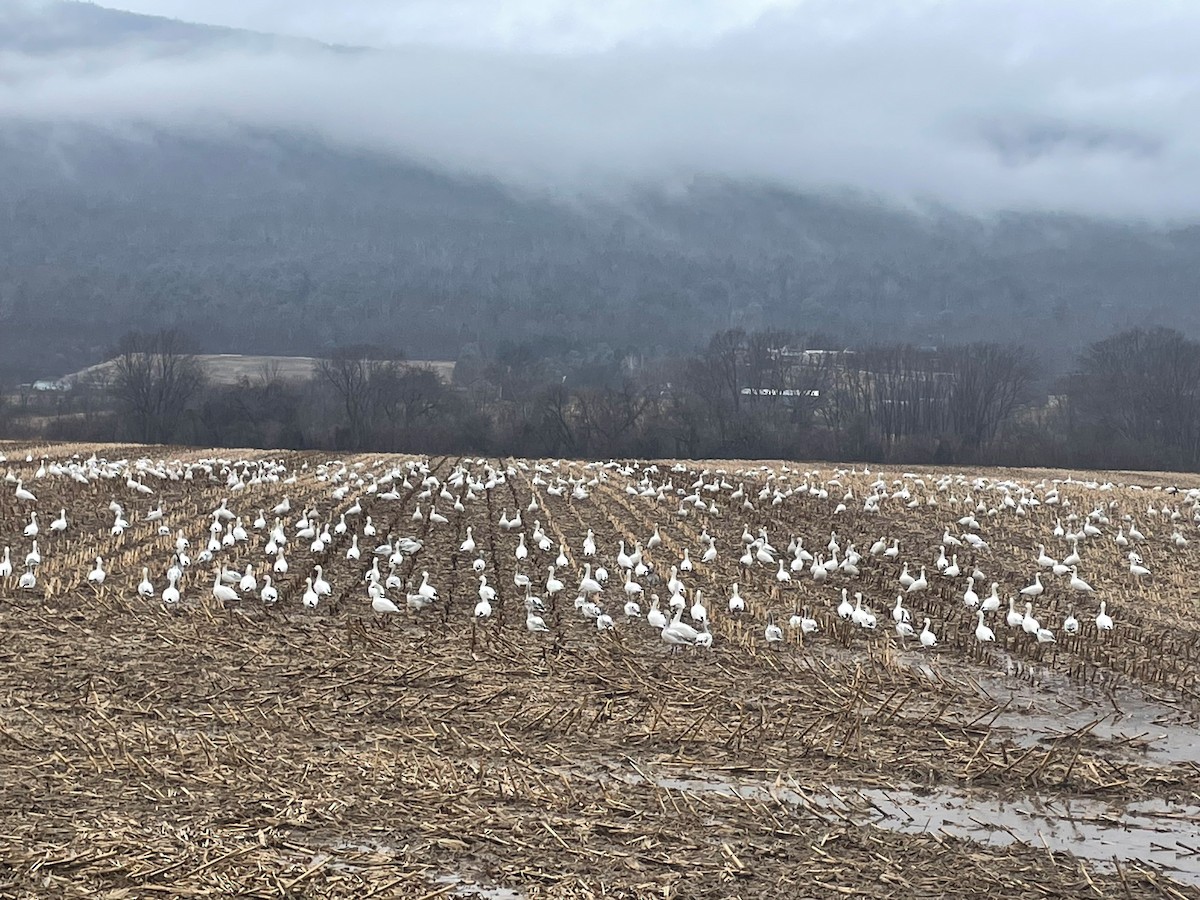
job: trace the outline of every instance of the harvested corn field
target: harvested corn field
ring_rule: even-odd
[[[1161,475],[883,470],[789,463],[583,462],[176,450],[171,448],[0,445],[0,547],[0,797],[0,895],[19,897],[601,897],[958,896],[1197,897],[1200,887],[1199,483]]]

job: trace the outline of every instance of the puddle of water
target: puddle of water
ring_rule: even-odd
[[[484,900],[526,900],[525,894],[518,890],[509,888],[483,885],[479,884],[468,878],[459,874],[450,873],[436,877],[433,881],[439,885],[455,885],[448,895],[454,897],[478,897]]]
[[[1067,852],[1111,871],[1113,860],[1150,863],[1180,882],[1200,887],[1200,836],[1194,824],[1200,819],[1200,806],[1182,806],[1155,799],[1120,807],[1084,799],[1021,799],[1002,801],[972,792],[944,790],[926,794],[902,788],[891,791],[826,788],[807,793],[797,785],[737,781],[706,772],[703,778],[684,778],[655,774],[649,777],[654,785],[666,789],[764,802],[775,801],[800,806],[822,815],[905,834],[941,833],[993,846],[1024,845],[1034,849]],[[643,776],[617,769],[613,774],[631,783],[644,783]]]
[[[1121,714],[1095,706],[1052,714],[1040,712],[1003,712],[991,724],[996,727],[1014,730],[1014,744],[1027,747],[1035,743],[1052,741],[1083,731],[1089,736],[1108,743],[1125,746],[1131,751],[1145,750],[1146,757],[1151,761],[1168,764],[1183,763],[1200,764],[1200,729],[1183,714],[1168,715],[1152,706],[1132,706],[1123,703]]]
[[[451,897],[478,898],[485,900],[526,900],[526,895],[519,890],[491,885],[482,884],[467,876],[457,873],[447,873],[434,878],[433,883],[440,886],[454,885],[447,895]],[[369,844],[350,842],[340,842],[333,847],[334,851],[351,851],[363,854],[391,856],[396,853],[395,848],[382,844]],[[328,868],[345,871],[363,871],[366,867],[349,862],[336,861],[326,864]],[[333,854],[318,851],[309,865],[316,865],[332,858]]]
[[[979,723],[1011,731],[1014,743],[1025,747],[1066,737],[1083,730],[1091,737],[1136,752],[1144,750],[1147,760],[1158,764],[1200,763],[1200,720],[1195,711],[1151,695],[1131,685],[1112,692],[1067,687],[1049,690],[1033,688],[1029,684],[998,686],[979,678],[980,689],[998,704],[1010,704],[997,715],[983,717]]]
[[[941,791],[925,796],[906,791],[890,792],[867,789],[859,794],[875,808],[876,818],[870,824],[904,833],[942,832],[989,845],[1005,846],[1016,843],[1067,853],[1093,861],[1099,867],[1112,867],[1112,860],[1150,862],[1180,882],[1200,887],[1200,840],[1195,827],[1200,807],[1178,806],[1157,800],[1134,804],[1121,810],[1093,801],[1072,799],[1038,803],[1028,800],[1002,802],[959,793]]]

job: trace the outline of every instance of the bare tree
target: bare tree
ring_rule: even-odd
[[[619,388],[584,389],[577,397],[578,415],[582,432],[586,437],[589,454],[608,456],[619,454],[630,437],[635,435],[651,405],[650,397],[630,379],[625,379]]]
[[[950,414],[955,432],[965,445],[976,449],[992,442],[1002,426],[1010,420],[1019,403],[1027,399],[1034,375],[1035,364],[1032,358],[1020,348],[989,343],[954,348],[947,356],[947,364],[952,380],[950,399]]]
[[[384,401],[390,388],[394,386],[400,374],[399,355],[375,346],[365,344],[337,348],[327,357],[320,359],[317,364],[317,377],[333,389],[343,406],[346,415],[350,446],[357,449],[366,446],[380,419],[385,416]]]
[[[397,373],[392,384],[384,386],[383,404],[387,415],[405,429],[427,424],[437,418],[440,411],[445,407],[448,396],[447,387],[434,369],[427,367],[407,367]]]
[[[1153,464],[1164,465],[1176,462],[1194,466],[1200,462],[1200,345],[1172,329],[1133,329],[1090,345],[1081,355],[1077,372],[1070,380],[1070,397],[1080,419],[1099,428],[1103,435],[1114,436],[1133,446],[1159,448]]]
[[[118,343],[113,361],[112,392],[138,439],[144,442],[166,442],[172,438],[188,403],[195,397],[205,383],[205,373],[186,338],[177,330],[164,330],[151,334],[128,332]]]

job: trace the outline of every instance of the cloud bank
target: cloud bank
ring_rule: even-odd
[[[804,190],[855,190],[905,203],[937,202],[970,212],[1035,210],[1166,221],[1200,217],[1200,4],[1168,1],[1153,6],[1115,0],[980,0],[955,2],[879,0],[811,0],[797,4],[762,2],[741,15],[703,29],[676,4],[682,23],[642,12],[583,22],[560,18],[543,30],[489,19],[456,41],[439,32],[475,6],[465,0],[448,0],[440,20],[432,3],[403,4],[424,25],[378,29],[388,44],[411,32],[419,41],[351,53],[291,43],[271,49],[229,41],[188,53],[165,55],[132,51],[0,56],[0,116],[119,126],[146,124],[199,131],[240,126],[293,129],[341,144],[539,189],[571,193],[602,192],[708,176],[764,181]],[[526,8],[565,9],[562,5],[527,3]],[[546,33],[572,36],[557,46]]]

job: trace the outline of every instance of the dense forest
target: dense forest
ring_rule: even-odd
[[[833,333],[849,343],[897,339],[929,347],[983,340],[1021,341],[1060,369],[1090,340],[1125,327],[1167,325],[1200,335],[1200,228],[1164,232],[1079,220],[1021,216],[982,222],[942,212],[917,215],[858,200],[806,197],[767,186],[697,181],[679,195],[647,193],[611,204],[553,201],[277,134],[208,141],[156,133],[135,138],[27,123],[0,132],[0,377],[12,382],[70,372],[95,361],[129,328],[184,330],[207,352],[312,355],[364,339],[428,358],[456,358],[466,344],[516,341],[600,344],[661,354],[698,348],[716,330],[775,328]]]

